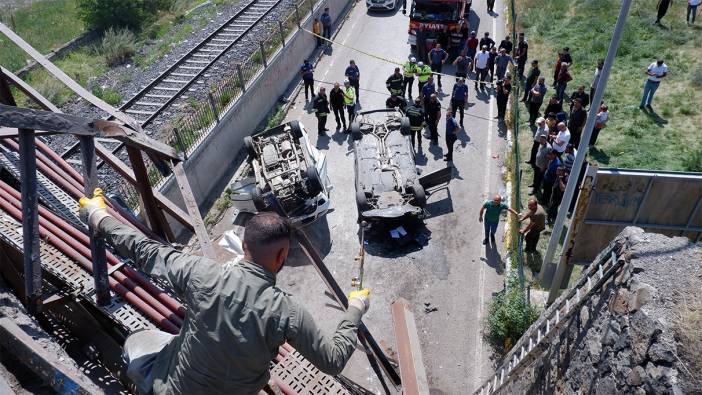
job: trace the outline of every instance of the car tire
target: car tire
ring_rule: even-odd
[[[426,207],[426,194],[424,189],[421,184],[416,180],[412,188],[413,200],[415,206],[422,208]]]
[[[401,120],[401,126],[400,128],[401,134],[406,136],[411,135],[411,125],[408,117],[402,117]]]
[[[302,129],[298,121],[291,121],[290,124],[290,131],[292,136],[297,140],[301,139],[303,136]]]
[[[267,211],[267,207],[265,201],[263,197],[263,193],[259,186],[257,185],[252,191],[252,199],[254,206],[258,212],[262,212]]]
[[[246,151],[247,154],[250,160],[254,158],[256,153],[255,150],[254,146],[253,139],[251,136],[248,136],[244,137],[244,144]]]
[[[350,126],[351,135],[353,140],[361,140],[363,136],[362,132],[361,131],[360,124],[357,122],[352,122]]]
[[[368,210],[370,207],[366,196],[364,191],[360,190],[357,189],[356,194],[356,201],[358,209],[359,215],[360,218],[362,212]]]
[[[308,166],[306,172],[308,182],[309,192],[311,197],[317,195],[323,191],[323,184],[317,170],[314,166]]]

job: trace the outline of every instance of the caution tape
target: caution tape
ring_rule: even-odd
[[[385,92],[377,91],[372,89],[364,88],[359,87],[359,91],[363,91],[371,93],[380,94],[385,96],[389,96],[389,92]],[[495,122],[495,120],[480,116],[468,113],[467,108],[464,108],[464,115],[471,117],[485,120]],[[332,85],[332,86],[338,82],[333,82],[315,79],[314,80],[315,82],[323,84]],[[447,107],[441,105],[441,109],[445,111],[449,109],[453,110],[453,108],[449,106]],[[466,103],[467,105],[467,100]],[[453,114],[456,115],[458,114]]]
[[[329,39],[313,32],[305,28],[300,27],[300,29],[318,38],[333,44],[348,48],[352,50],[373,58],[389,63],[400,66],[403,66],[404,63],[382,57],[357,48]],[[470,81],[478,83],[482,83],[488,85],[497,85],[493,82],[482,81],[467,77],[463,77],[466,81]],[[456,76],[438,72],[432,71],[432,75],[444,76],[451,78],[456,78]]]

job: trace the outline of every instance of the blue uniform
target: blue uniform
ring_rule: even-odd
[[[435,85],[433,84],[425,84],[422,88],[422,94],[425,102],[429,100],[431,95],[435,93],[436,93]]]
[[[460,124],[463,125],[464,117],[465,102],[467,97],[468,87],[466,84],[454,84],[451,100],[451,105],[454,111],[454,116],[458,112],[460,115]]]

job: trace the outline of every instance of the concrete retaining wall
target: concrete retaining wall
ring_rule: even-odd
[[[184,168],[200,210],[204,215],[226,187],[239,163],[236,159],[243,145],[243,138],[253,133],[293,82],[297,83],[299,68],[303,61],[312,55],[316,47],[316,38],[310,34],[298,29],[289,36],[285,46],[271,57],[266,68],[247,85],[247,90],[234,106],[225,114],[221,115],[221,121],[191,155],[185,163]],[[329,0],[316,3],[314,16],[322,15],[324,7],[329,7],[335,28],[345,16],[347,7],[353,7],[355,0]],[[185,210],[176,181],[171,176],[162,189],[162,193],[168,198]],[[174,220],[169,220],[176,235],[183,236],[187,234],[182,226]],[[311,31],[312,20],[310,15],[301,25]]]

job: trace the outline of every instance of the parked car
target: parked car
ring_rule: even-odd
[[[414,159],[414,152],[411,140],[409,119],[396,109],[382,109],[360,112],[351,125],[355,166],[356,201],[360,220],[404,219],[408,217],[423,218],[426,199],[424,187],[420,183]]]
[[[244,143],[255,179],[255,184],[250,193],[255,208],[259,211],[274,211],[296,222],[307,223],[314,221],[328,211],[330,204],[330,192],[332,188],[327,176],[326,157],[311,144],[303,125],[296,120],[244,138]]]
[[[369,11],[376,10],[385,10],[392,11],[396,9],[398,4],[398,0],[366,0],[366,4]]]

